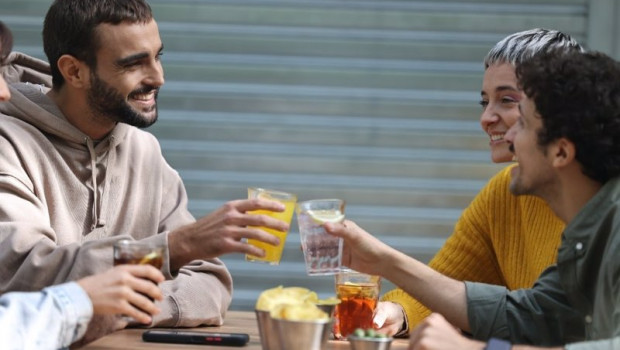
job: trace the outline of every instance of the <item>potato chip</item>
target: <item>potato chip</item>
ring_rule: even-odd
[[[336,305],[341,303],[341,300],[340,300],[336,297],[333,296],[325,299],[321,299],[317,300],[316,304],[319,305]]]
[[[263,291],[260,295],[255,306],[257,310],[270,312],[270,316],[274,318],[299,321],[306,320],[326,320],[330,317],[327,313],[317,307],[319,300],[315,292],[303,287],[287,287],[280,286]],[[325,303],[331,304],[339,302],[336,298],[324,299]]]
[[[256,309],[262,311],[270,311],[278,305],[281,304],[298,304],[306,302],[316,303],[318,301],[318,297],[316,293],[306,288],[300,287],[291,287],[283,288],[282,285],[274,288],[263,291],[257,300]]]
[[[277,306],[271,311],[270,315],[272,318],[289,320],[294,321],[321,320],[325,320],[329,319],[329,315],[320,309],[312,302],[306,302],[298,304],[281,304]]]

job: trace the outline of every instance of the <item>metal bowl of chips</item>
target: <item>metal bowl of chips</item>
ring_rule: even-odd
[[[332,323],[331,319],[315,320],[303,320],[297,321],[282,319],[272,319],[275,325],[278,333],[280,349],[305,350],[319,350],[324,349],[331,332],[331,327]]]
[[[280,344],[277,330],[274,321],[270,316],[270,312],[268,311],[255,310],[257,318],[258,327],[261,344],[263,350],[280,350]]]
[[[319,300],[316,293],[302,287],[285,287],[280,286],[263,291],[257,301],[255,309],[262,349],[267,350],[319,350],[324,345],[331,330],[331,314],[334,306],[330,304],[330,310],[326,312],[322,311],[317,305]],[[335,303],[331,299],[324,302],[328,304]]]

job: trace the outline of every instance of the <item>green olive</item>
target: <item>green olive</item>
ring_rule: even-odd
[[[358,328],[353,331],[354,336],[362,338],[365,337],[365,333],[364,329],[360,328]]]

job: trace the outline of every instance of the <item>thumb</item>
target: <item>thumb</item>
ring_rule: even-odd
[[[324,227],[328,234],[329,234],[340,237],[342,235],[341,232],[341,227],[344,226],[340,223],[338,223],[326,222],[325,224],[324,222]]]
[[[373,318],[373,323],[377,329],[381,328],[384,324],[387,318],[387,314],[385,310],[382,308],[377,308],[376,312]]]
[[[344,220],[345,221],[335,223],[333,222],[328,222],[324,223],[324,227],[327,232],[335,236],[345,238],[350,235],[350,228],[354,225],[352,221]]]

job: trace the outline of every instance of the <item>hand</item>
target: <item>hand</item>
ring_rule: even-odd
[[[376,275],[383,275],[384,269],[380,263],[385,261],[382,257],[387,257],[397,252],[361,228],[352,221],[346,220],[342,223],[325,223],[324,227],[328,233],[338,237],[342,237],[344,241],[342,260],[342,264],[360,272]]]
[[[378,332],[385,334],[389,336],[393,336],[400,331],[405,321],[404,311],[401,305],[393,302],[379,302],[375,311],[373,318],[373,322],[377,328]]]
[[[244,253],[262,257],[265,251],[241,241],[245,239],[253,239],[274,245],[279,245],[279,239],[275,236],[256,227],[264,226],[275,230],[286,232],[290,228],[287,223],[270,217],[266,215],[259,215],[247,213],[248,211],[261,210],[280,212],[284,211],[284,205],[276,201],[261,199],[232,200],[215,211],[191,224],[169,233],[169,245],[171,268],[174,271],[192,260],[214,258],[229,253]]]
[[[485,343],[467,338],[462,335],[458,329],[453,326],[441,315],[437,313],[433,313],[428,317],[417,327],[411,332],[409,350],[433,350],[452,349],[475,350],[481,350],[485,348]]]
[[[157,314],[160,310],[149,297],[160,301],[163,297],[161,291],[155,283],[160,283],[165,279],[162,273],[151,265],[119,265],[105,272],[80,279],[77,283],[85,290],[92,302],[94,314],[99,315],[123,314],[132,317],[138,322],[146,324],[151,323],[151,315]]]

